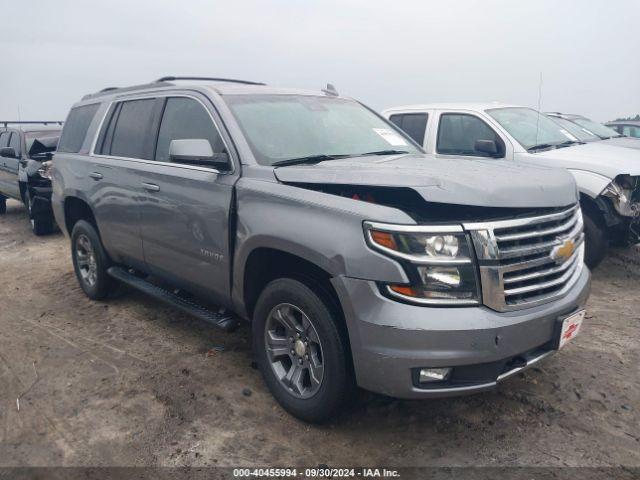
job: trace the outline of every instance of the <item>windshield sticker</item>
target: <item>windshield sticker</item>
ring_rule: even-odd
[[[407,146],[407,142],[401,136],[394,132],[388,129],[382,128],[373,128],[374,131],[380,136],[388,143],[393,146]]]
[[[561,132],[569,139],[573,141],[578,141],[578,139],[567,131],[563,129],[560,129]]]

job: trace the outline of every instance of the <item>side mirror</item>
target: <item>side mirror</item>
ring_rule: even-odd
[[[0,149],[0,155],[1,157],[10,158],[17,158],[16,150],[12,147],[4,147]]]
[[[225,153],[214,153],[210,143],[207,139],[177,139],[171,141],[169,148],[169,157],[172,162],[192,165],[207,166],[213,168],[225,169],[229,163],[229,156]]]
[[[474,146],[474,150],[478,152],[486,153],[490,156],[496,156],[498,153],[498,148],[494,140],[476,140]]]

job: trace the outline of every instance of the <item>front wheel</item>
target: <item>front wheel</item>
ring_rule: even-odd
[[[585,263],[592,270],[598,266],[607,254],[608,248],[608,239],[606,227],[604,221],[598,213],[594,213],[583,211],[584,228],[585,236]]]
[[[79,284],[87,296],[94,300],[99,300],[104,298],[111,293],[114,287],[114,281],[107,273],[107,268],[110,267],[108,257],[102,246],[99,236],[94,226],[88,222],[80,219],[73,227],[71,238],[72,259],[74,268]]]
[[[282,278],[269,283],[258,299],[253,320],[253,333],[254,349],[258,366],[270,391],[281,405],[294,416],[309,422],[321,422],[329,420],[336,415],[349,399],[355,386],[351,368],[347,334],[337,311],[329,301],[325,301],[306,285],[294,279]]]
[[[52,233],[54,229],[53,220],[49,215],[41,213],[35,213],[33,212],[31,196],[28,192],[25,196],[26,205],[28,212],[32,232],[37,236],[43,236]]]

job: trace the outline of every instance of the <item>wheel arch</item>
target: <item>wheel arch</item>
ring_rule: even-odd
[[[98,233],[99,235],[99,230],[93,210],[88,203],[84,199],[77,196],[67,196],[64,200],[63,208],[64,210],[64,218],[65,228],[70,235],[76,222],[80,220],[85,220],[92,224]]]
[[[246,318],[251,319],[259,296],[269,282],[278,278],[293,278],[300,281],[315,291],[336,310],[344,323],[344,314],[342,310],[338,295],[331,282],[334,273],[308,258],[281,249],[270,247],[256,247],[248,254],[241,270],[241,279],[234,283],[241,288],[239,296]]]

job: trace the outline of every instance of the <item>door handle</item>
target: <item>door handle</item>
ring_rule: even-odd
[[[103,175],[97,172],[91,172],[90,174],[89,172],[89,177],[90,177],[95,180],[99,180],[103,179]]]
[[[156,192],[160,191],[160,187],[158,185],[150,183],[142,183],[143,188],[148,191],[151,192]]]

